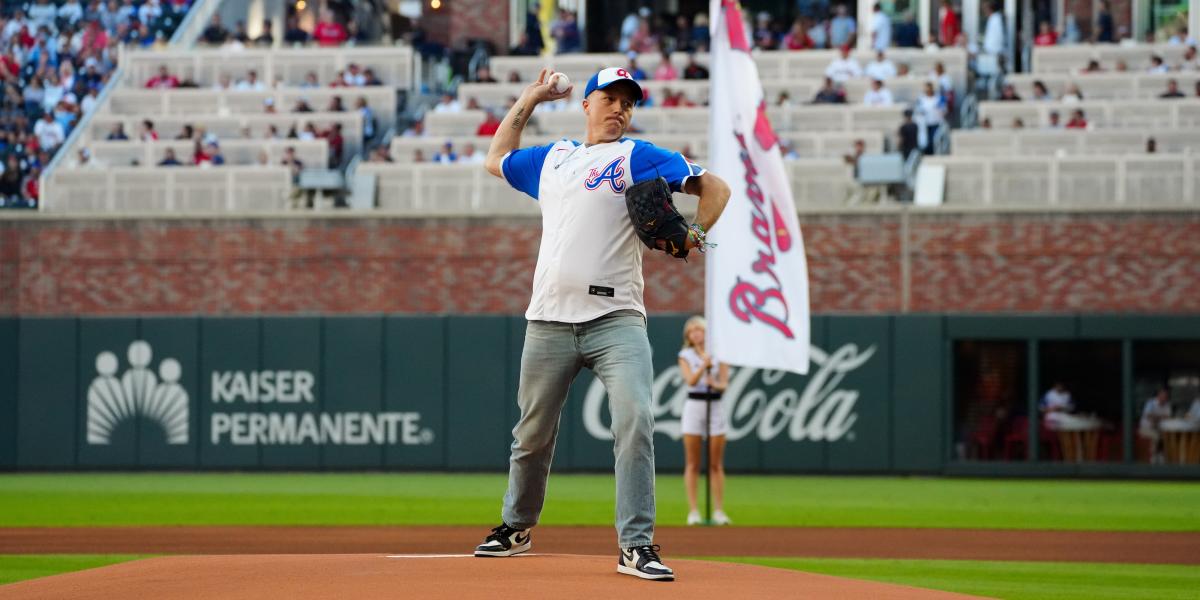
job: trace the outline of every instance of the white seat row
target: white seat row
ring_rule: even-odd
[[[839,158],[850,151],[855,140],[862,140],[867,152],[879,152],[883,150],[885,136],[880,131],[851,131],[847,132],[823,132],[782,134],[783,139],[791,143],[794,150],[803,158]],[[485,154],[493,138],[484,136],[458,136],[453,138],[423,137],[394,137],[390,149],[393,159],[400,163],[411,163],[416,151],[420,151],[426,160],[431,160],[447,140],[451,142],[455,151],[461,153],[469,143]],[[661,147],[699,157],[708,157],[708,135],[666,134],[655,134],[638,137]],[[546,144],[562,138],[542,135],[522,136],[522,147]]]
[[[309,140],[222,140],[219,145],[226,166],[249,165],[259,165],[259,153],[266,153],[267,165],[279,165],[288,147],[294,148],[297,158],[307,167],[324,168],[328,160],[328,143],[325,139]],[[125,141],[93,141],[87,147],[92,156],[92,160],[97,166],[112,167],[140,166],[144,168],[152,168],[165,158],[167,149],[172,149],[177,160],[187,165],[191,165],[194,149],[194,142],[189,140],[163,140],[146,142],[129,140]],[[66,157],[62,166],[68,168],[78,168],[78,157]]]
[[[1155,55],[1161,56],[1167,65],[1174,65],[1179,63],[1186,49],[1185,45],[1157,44],[1122,45],[1112,44],[1081,44],[1041,47],[1033,47],[1032,73],[1073,73],[1085,68],[1091,59],[1098,61],[1105,70],[1113,70],[1118,60],[1124,61],[1129,69],[1133,71],[1143,70],[1150,66],[1150,58]]]
[[[306,124],[311,123],[320,131],[330,128],[335,123],[341,124],[344,141],[344,154],[348,155],[358,152],[362,145],[362,116],[355,112],[339,113],[317,113],[262,115],[200,116],[168,115],[151,118],[159,135],[160,140],[175,138],[184,125],[190,125],[197,129],[203,127],[207,133],[214,134],[222,141],[237,139],[269,139],[266,132],[270,126],[274,126],[280,136],[286,136],[293,126],[298,133]],[[97,114],[92,120],[89,128],[81,138],[80,143],[86,147],[95,141],[105,140],[115,124],[121,123],[130,139],[136,138],[143,117],[106,115]]]
[[[490,60],[492,76],[498,80],[505,80],[511,71],[517,71],[523,82],[535,81],[540,68],[551,67],[566,74],[581,86],[600,68],[629,65],[626,56],[620,53],[570,54],[541,57],[499,56]],[[753,56],[762,80],[821,79],[824,75],[825,69],[840,53],[835,50],[812,50],[808,51],[755,51]],[[960,90],[965,85],[967,58],[965,50],[953,48],[931,50],[896,48],[887,52],[888,58],[898,65],[902,63],[907,64],[912,74],[922,77],[933,71],[935,63],[941,62]],[[652,76],[661,59],[659,54],[642,54],[637,58],[638,66]],[[674,53],[670,60],[680,73],[687,62],[686,53]],[[874,59],[874,53],[856,51],[851,54],[864,66]],[[700,53],[695,56],[698,63],[709,66],[708,54]]]
[[[1200,189],[1200,158],[1183,155],[1037,157],[971,157],[950,155],[926,157],[921,166],[940,165],[946,168],[944,203],[953,206],[997,206],[1042,208],[1065,207],[1127,207],[1200,206],[1195,192]]]
[[[288,206],[287,199],[292,187],[290,169],[280,166],[234,166],[218,168],[181,167],[151,169],[132,167],[114,167],[103,169],[55,169],[43,191],[43,208],[56,212],[103,212],[112,214],[146,212],[206,212],[227,213],[282,210]]]
[[[1008,102],[996,101],[980,102],[979,117],[981,121],[986,118],[991,120],[993,129],[1006,129],[1012,126],[1014,118],[1020,118],[1026,127],[1043,127],[1048,125],[1050,112],[1058,112],[1062,126],[1066,124],[1075,109],[1083,110],[1090,128],[1120,128],[1125,127],[1158,128],[1200,128],[1200,100],[1188,99],[1172,100],[1106,101],[1085,101],[1078,103],[1052,102]]]
[[[287,86],[300,86],[309,72],[316,73],[320,85],[327,85],[351,63],[371,69],[386,86],[409,89],[413,82],[413,51],[407,46],[388,47],[286,48],[278,49],[211,49],[165,50],[151,52],[126,52],[123,56],[125,76],[122,80],[122,88],[142,88],[165,65],[171,74],[182,80],[190,78],[202,87],[209,87],[218,82],[223,74],[235,81],[244,78],[250,70],[256,71],[258,79],[266,84],[278,81]]]
[[[278,114],[290,114],[300,100],[306,101],[313,111],[326,111],[332,98],[340,97],[346,111],[354,111],[355,102],[360,98],[365,98],[382,130],[394,124],[396,109],[396,93],[393,87],[380,87],[283,89],[275,91],[225,91],[193,89],[153,90],[118,89],[113,91],[108,101],[102,108],[104,114],[139,116],[153,119],[161,115],[186,115],[197,117],[204,115],[223,116],[234,114],[265,114],[265,102],[271,99]]]
[[[878,107],[858,105],[803,105],[768,108],[768,115],[776,131],[782,135],[791,132],[880,131],[890,134],[897,130],[901,122],[904,106]],[[707,108],[648,108],[635,109],[632,124],[642,133],[630,133],[631,136],[646,134],[707,134],[709,125],[709,113]],[[465,110],[458,113],[431,113],[426,116],[425,129],[428,135],[436,137],[471,136],[484,120],[484,110]],[[577,138],[583,133],[585,123],[583,113],[579,111],[536,112],[527,129],[536,135]]]
[[[453,215],[476,214],[499,215],[537,215],[540,210],[534,201],[476,165],[429,165],[390,163],[362,163],[356,174],[377,177],[377,207],[388,211],[416,215]],[[785,162],[798,209],[842,206],[855,185],[850,168],[840,159],[810,159]],[[675,199],[682,213],[690,216],[696,208],[696,200],[690,196],[680,195]]]
[[[1026,101],[1034,100],[1033,85],[1034,81],[1041,81],[1055,98],[1061,97],[1072,83],[1077,85],[1084,99],[1095,100],[1156,99],[1166,91],[1168,81],[1173,79],[1177,81],[1179,90],[1187,96],[1195,97],[1196,82],[1200,81],[1200,72],[1193,71],[1180,73],[1158,74],[1136,73],[1108,74],[1084,74],[1080,75],[1060,74],[1040,74],[1020,73],[1006,76],[1005,82],[1014,85],[1018,94]]]
[[[1088,131],[1076,129],[995,131],[983,129],[955,130],[951,131],[951,153],[955,156],[979,157],[1000,156],[1095,155],[1146,154],[1146,140],[1155,139],[1156,151],[1163,154],[1200,153],[1200,128],[1194,129],[1124,129]]]
[[[483,108],[506,107],[510,101],[520,95],[527,84],[515,83],[497,83],[493,84],[465,83],[458,87],[459,101],[465,104],[469,99],[475,98]],[[795,78],[784,80],[763,80],[764,99],[768,105],[775,105],[781,92],[787,92],[793,104],[809,103],[823,84],[823,78]],[[660,106],[665,98],[665,91],[683,92],[687,99],[699,105],[707,105],[709,98],[710,82],[706,80],[677,80],[673,81],[644,81],[640,83],[649,94],[654,106]],[[912,103],[923,93],[926,77],[911,77],[895,78],[885,83],[897,103]],[[871,84],[867,78],[847,81],[843,86],[849,104],[861,103]],[[585,82],[574,82],[575,90],[567,102],[581,102]]]

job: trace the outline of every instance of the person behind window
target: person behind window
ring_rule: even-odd
[[[1051,423],[1055,420],[1057,415],[1066,414],[1073,412],[1075,408],[1073,403],[1071,394],[1062,381],[1056,381],[1053,385],[1043,396],[1039,404],[1039,410],[1043,413],[1043,417],[1047,424]]]
[[[1138,436],[1149,441],[1151,448],[1151,462],[1156,465],[1164,462],[1161,445],[1161,421],[1171,418],[1172,412],[1169,397],[1169,389],[1165,387],[1160,387],[1155,397],[1147,400],[1144,406],[1139,424]]]

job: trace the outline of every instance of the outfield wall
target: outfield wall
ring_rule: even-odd
[[[0,468],[20,470],[123,469],[388,469],[505,470],[511,428],[517,416],[515,396],[525,320],[508,316],[287,316],[281,317],[0,318]],[[951,351],[956,340],[1023,340],[1035,347],[1039,340],[1119,340],[1127,354],[1136,339],[1200,339],[1200,318],[1071,316],[1044,317],[887,315],[879,316],[820,316],[813,319],[814,362],[807,377],[751,369],[735,370],[726,402],[733,416],[727,464],[732,471],[786,472],[1013,473],[1013,465],[965,465],[953,459]],[[555,469],[610,470],[612,453],[602,387],[585,371],[575,383],[563,418]],[[679,470],[683,462],[677,422],[684,396],[675,364],[685,314],[652,316],[648,326],[654,352],[656,437],[659,470]],[[1055,474],[1136,472],[1129,445],[1119,465],[1050,465]],[[1124,411],[1133,414],[1132,374],[1122,371]],[[1029,402],[1040,392],[1031,385]]]

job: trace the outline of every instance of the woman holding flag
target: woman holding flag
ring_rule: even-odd
[[[712,514],[713,525],[727,525],[732,523],[723,510],[724,474],[723,457],[726,440],[727,423],[720,399],[729,382],[729,364],[714,362],[705,349],[706,320],[700,316],[692,316],[685,324],[683,334],[683,346],[678,356],[679,369],[688,391],[688,398],[684,406],[681,423],[685,452],[684,480],[689,506],[687,525],[699,525],[702,521],[697,502],[697,486],[700,467],[703,439],[708,438],[709,456],[708,475],[710,480],[714,510]]]

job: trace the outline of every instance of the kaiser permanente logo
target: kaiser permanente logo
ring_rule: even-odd
[[[428,445],[434,441],[434,431],[420,426],[421,415],[417,412],[317,412],[306,410],[316,403],[317,380],[312,372],[305,370],[269,370],[251,371],[211,371],[210,400],[214,407],[209,416],[208,441],[213,445]],[[159,366],[160,381],[150,369],[152,350],[147,342],[139,340],[130,344],[128,352],[129,368],[117,378],[117,357],[110,351],[101,352],[96,360],[98,374],[88,391],[88,444],[109,444],[114,427],[123,420],[139,416],[162,423],[169,444],[187,444],[190,424],[188,394],[179,382],[182,375],[180,363],[174,358],[165,358]]]

